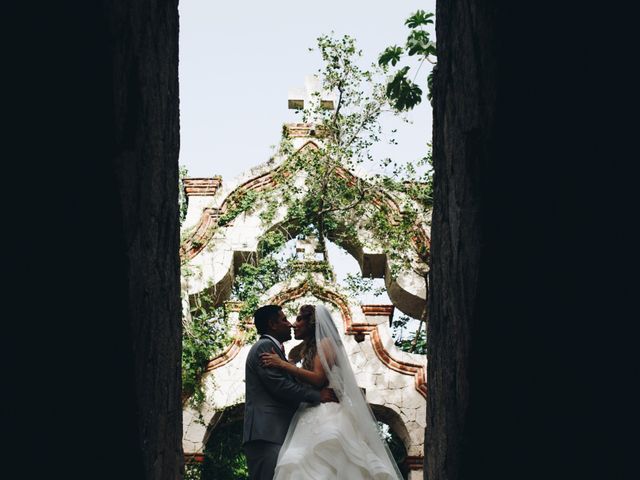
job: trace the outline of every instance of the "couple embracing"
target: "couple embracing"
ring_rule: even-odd
[[[254,320],[260,339],[252,346],[246,361],[246,396],[243,438],[243,443],[251,480],[398,480],[402,477],[389,450],[378,435],[375,419],[356,381],[340,337],[329,312],[324,306],[302,305],[293,327],[279,305],[266,305],[255,311]],[[283,343],[291,339],[292,326],[296,339],[303,341],[286,356]]]

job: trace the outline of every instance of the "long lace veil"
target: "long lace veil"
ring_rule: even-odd
[[[387,464],[388,470],[396,473],[398,480],[403,478],[389,449],[378,433],[375,417],[368,404],[362,391],[358,386],[341,338],[328,309],[322,305],[318,305],[315,310],[316,322],[316,338],[318,355],[329,380],[329,387],[333,388],[342,406],[353,419],[354,423],[362,434],[365,441],[383,464]]]

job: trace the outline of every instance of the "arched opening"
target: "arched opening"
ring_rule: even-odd
[[[378,422],[379,430],[396,461],[404,478],[408,478],[410,468],[406,463],[407,455],[411,445],[411,439],[408,431],[399,414],[390,408],[383,405],[373,404],[369,404]]]
[[[314,237],[305,234],[306,230],[294,224],[281,224],[273,225],[260,237],[255,251],[235,252],[228,272],[219,283],[190,296],[189,301],[192,308],[213,312],[227,301],[244,302],[240,318],[248,318],[258,305],[259,296],[274,285],[301,273],[323,273],[355,301],[361,304],[382,304],[395,306],[390,322],[396,346],[412,353],[424,353],[425,333],[420,317],[406,314],[401,310],[415,311],[417,307],[409,307],[390,297],[384,273],[377,277],[364,274],[362,249],[355,251],[352,244],[337,243],[330,237],[325,240],[325,251],[315,249],[311,241]]]
[[[246,462],[242,448],[242,439],[244,404],[240,403],[219,411],[215,413],[208,427],[204,442],[203,454],[187,459],[185,473],[185,480],[242,480],[248,478]],[[390,450],[404,478],[408,478],[409,470],[406,460],[410,439],[406,428],[399,415],[387,407],[380,405],[370,404],[371,408],[376,418],[379,434]]]
[[[404,445],[393,429],[391,429],[389,425],[379,420],[377,422],[378,431],[383,440],[384,440],[392,455],[404,479],[407,479],[409,474],[409,468],[406,463],[407,451]]]
[[[391,223],[393,217],[401,214],[393,200],[382,194],[365,203],[374,210],[354,219],[352,214],[337,213],[330,222],[318,221],[308,213],[301,214],[299,210],[305,211],[305,204],[283,206],[281,199],[283,187],[263,179],[264,176],[276,176],[279,167],[275,167],[267,173],[248,181],[218,199],[217,217],[203,215],[201,222],[195,228],[195,233],[183,242],[184,260],[197,271],[194,277],[199,277],[189,289],[192,300],[219,306],[232,295],[235,282],[244,264],[258,262],[264,257],[263,246],[278,236],[285,241],[295,238],[316,237],[320,247],[314,260],[318,262],[331,257],[328,247],[332,244],[355,259],[358,265],[359,277],[374,281],[384,280],[384,287],[395,306],[407,315],[417,318],[423,317],[426,310],[426,262],[414,250],[428,247],[429,238],[421,226],[418,233],[405,236],[412,239],[401,248],[396,246],[391,254],[385,248],[384,234],[374,229],[367,219],[379,214]],[[249,194],[255,195],[250,202],[244,202]],[[296,178],[302,173],[297,171],[292,176]],[[259,182],[254,189],[252,182]]]
[[[243,420],[244,404],[238,404],[219,412],[214,419],[215,423],[210,426],[205,446],[200,480],[236,480],[248,478],[248,473],[246,461],[242,448]]]

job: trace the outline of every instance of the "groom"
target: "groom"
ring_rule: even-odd
[[[281,307],[277,305],[267,305],[257,309],[254,314],[254,322],[260,338],[249,350],[245,370],[246,393],[243,438],[243,446],[246,455],[250,480],[272,480],[279,452],[285,438],[291,420],[300,402],[314,403],[335,401],[335,396],[331,390],[326,388],[319,390],[296,381],[293,377],[279,369],[261,367],[260,353],[274,351],[278,353],[286,360],[283,343],[291,338],[292,325],[288,321]]]

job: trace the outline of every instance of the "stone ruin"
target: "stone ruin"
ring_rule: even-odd
[[[359,385],[366,393],[366,398],[377,418],[388,425],[406,448],[410,480],[423,477],[424,433],[426,418],[426,356],[407,353],[397,348],[391,335],[390,322],[395,308],[414,318],[424,317],[426,310],[426,290],[425,277],[415,271],[426,271],[426,266],[409,251],[413,267],[392,275],[391,261],[377,239],[363,227],[358,229],[358,241],[343,247],[358,261],[363,277],[383,278],[392,305],[360,305],[333,281],[319,273],[299,274],[263,293],[261,304],[274,303],[290,308],[303,303],[322,303],[330,309],[341,335]],[[182,261],[197,273],[182,280],[184,320],[189,321],[190,304],[204,291],[212,293],[217,304],[226,303],[234,340],[224,351],[210,361],[202,380],[207,398],[198,412],[185,401],[183,408],[183,449],[188,460],[202,460],[206,443],[223,415],[234,414],[237,420],[241,420],[244,397],[244,364],[250,345],[245,340],[252,319],[239,318],[240,306],[229,300],[236,272],[242,263],[256,258],[260,239],[268,232],[278,227],[286,216],[286,207],[281,208],[267,225],[261,218],[259,210],[243,212],[222,227],[217,221],[230,208],[232,196],[249,191],[267,191],[274,188],[276,172],[285,159],[277,156],[243,174],[226,186],[220,177],[184,179],[184,188],[189,204],[182,230],[184,239],[181,248]],[[296,152],[317,148],[320,142],[312,123],[292,123],[284,126]],[[311,98],[318,98],[330,109],[333,99],[309,95],[309,89],[317,86],[307,80],[307,90],[290,93],[289,106],[297,109]],[[297,249],[301,262],[313,262],[315,258],[313,239],[298,240]],[[416,241],[428,246],[429,234],[427,218],[423,220],[414,235]],[[385,195],[385,200],[398,210],[399,204],[392,195]],[[289,350],[296,342],[292,340],[286,345]]]

